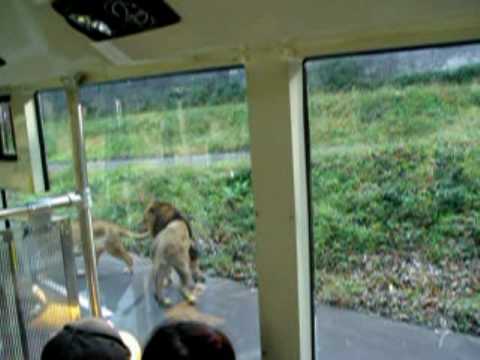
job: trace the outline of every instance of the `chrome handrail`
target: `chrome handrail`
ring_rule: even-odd
[[[64,207],[68,207],[74,205],[82,204],[83,200],[81,196],[75,192],[71,192],[60,196],[42,199],[42,200],[36,203],[26,204],[22,206],[11,208],[4,209],[0,210],[0,220],[10,219],[15,217],[24,216],[30,216],[42,211]]]

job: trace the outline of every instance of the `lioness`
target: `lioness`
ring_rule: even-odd
[[[146,209],[144,215],[144,222],[153,238],[152,251],[153,257],[152,278],[154,282],[156,300],[161,304],[169,306],[172,302],[168,298],[163,296],[163,289],[170,281],[170,274],[172,269],[178,273],[181,283],[181,291],[186,300],[192,304],[196,303],[196,297],[193,293],[194,285],[194,281],[199,281],[203,279],[199,269],[198,262],[198,252],[194,242],[191,228],[189,223],[181,213],[170,203],[157,201],[153,201]]]
[[[114,223],[102,220],[93,220],[93,234],[95,246],[96,259],[98,263],[100,257],[105,251],[114,257],[124,261],[128,268],[129,272],[133,273],[133,260],[131,255],[127,251],[121,240],[121,237],[127,237],[137,239],[143,239],[149,236],[149,232],[141,233],[135,233]],[[81,244],[80,228],[79,223],[76,221],[72,223],[72,233],[73,243],[77,246]]]

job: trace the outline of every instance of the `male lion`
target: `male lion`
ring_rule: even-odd
[[[153,239],[152,253],[153,257],[152,278],[154,282],[156,300],[161,304],[168,306],[172,304],[169,298],[163,296],[164,287],[170,282],[169,277],[172,269],[178,273],[181,283],[181,290],[182,294],[189,303],[194,304],[196,301],[196,297],[193,292],[195,286],[194,281],[199,281],[203,279],[199,269],[198,262],[198,253],[195,245],[193,241],[192,231],[189,223],[181,213],[170,203],[157,201],[153,201],[146,209],[144,215],[144,221]]]
[[[149,236],[149,232],[141,233],[134,233],[114,223],[102,220],[93,220],[93,235],[95,246],[96,259],[98,263],[100,257],[105,251],[114,257],[124,261],[126,264],[130,273],[133,273],[133,260],[131,255],[127,251],[121,240],[121,237],[127,237],[137,239],[143,239]],[[78,246],[81,242],[80,231],[80,227],[78,221],[72,222],[72,233],[73,243]]]

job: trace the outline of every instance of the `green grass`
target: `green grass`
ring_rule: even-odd
[[[310,96],[309,104],[311,136],[314,160],[328,153],[369,151],[372,147],[387,148],[394,145],[423,143],[430,144],[439,140],[452,141],[478,140],[480,133],[480,85],[476,83],[458,84],[434,84],[416,85],[397,88],[390,85],[373,90],[355,90],[335,93],[318,92]],[[245,104],[227,104],[161,112],[150,112],[126,115],[120,123],[114,118],[87,118],[86,125],[88,159],[102,159],[173,155],[236,151],[248,149],[248,112]],[[46,121],[46,139],[49,160],[70,160],[69,131],[64,120]]]
[[[440,143],[438,144],[403,147],[373,151],[368,154],[355,157],[341,154],[323,159],[312,167],[312,192],[315,215],[314,219],[315,241],[318,251],[316,260],[319,266],[338,270],[349,265],[349,257],[354,254],[386,252],[391,249],[405,253],[414,250],[423,250],[428,261],[437,262],[445,258],[455,259],[478,258],[480,225],[477,221],[480,208],[480,181],[477,176],[478,170],[476,165],[480,160],[480,149],[474,144],[464,143],[460,144]]]
[[[224,105],[159,112],[147,112],[139,114],[128,114],[119,122],[115,117],[97,118],[86,117],[85,131],[87,152],[89,159],[102,159],[176,155],[234,151],[243,150],[248,147],[248,129],[245,125],[247,117],[247,109],[245,104],[230,104]],[[46,138],[48,158],[53,161],[72,159],[69,150],[69,131],[66,120],[61,120],[46,122]]]
[[[314,161],[326,152],[337,152],[343,149],[350,152],[357,150],[364,151],[374,147],[389,147],[401,144],[414,144],[419,142],[431,144],[441,140],[463,141],[468,140],[479,140],[480,130],[480,104],[472,99],[480,94],[480,85],[475,84],[459,85],[433,84],[424,86],[413,86],[402,88],[387,86],[373,91],[367,90],[356,90],[339,93],[317,93],[310,97],[310,115],[311,138]]]
[[[472,332],[476,335],[480,336],[480,331],[479,333],[480,325],[480,293],[478,293],[473,295],[461,298],[455,301],[450,311],[458,324],[459,331],[466,332]]]

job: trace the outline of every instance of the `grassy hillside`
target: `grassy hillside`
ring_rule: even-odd
[[[311,137],[315,159],[325,151],[336,152],[343,148],[350,152],[363,148],[378,147],[391,147],[396,145],[421,143],[430,144],[441,140],[456,141],[478,140],[480,132],[480,82],[460,85],[437,84],[419,85],[397,88],[390,85],[373,90],[356,90],[334,93],[317,93],[310,97],[310,115]]]
[[[87,150],[89,159],[104,159],[161,156],[237,151],[246,149],[248,145],[247,108],[245,103],[194,108],[180,109],[174,111],[156,112],[146,112],[139,114],[129,114],[119,121],[115,117],[91,118],[87,113],[85,128]],[[66,120],[46,121],[46,139],[49,161],[70,160],[70,136]]]
[[[318,93],[310,98],[312,149],[312,191],[314,210],[315,259],[317,292],[319,300],[333,305],[368,311],[396,319],[480,335],[480,221],[480,165],[479,132],[480,118],[479,81],[474,79],[467,83],[445,82],[396,86],[389,84],[373,89]]]
[[[363,89],[340,92],[318,92],[310,96],[309,100],[311,133],[314,158],[323,154],[341,151],[352,152],[367,150],[372,146],[383,147],[403,143],[430,143],[439,139],[457,141],[479,139],[480,84],[473,82],[458,85],[445,83],[396,87],[389,85],[372,90]],[[86,131],[89,159],[100,159],[234,151],[248,148],[248,113],[246,103],[180,109],[173,111],[140,113],[127,115],[120,121],[113,117],[92,118],[87,115]],[[46,138],[49,160],[69,160],[69,132],[65,121],[46,121]]]

